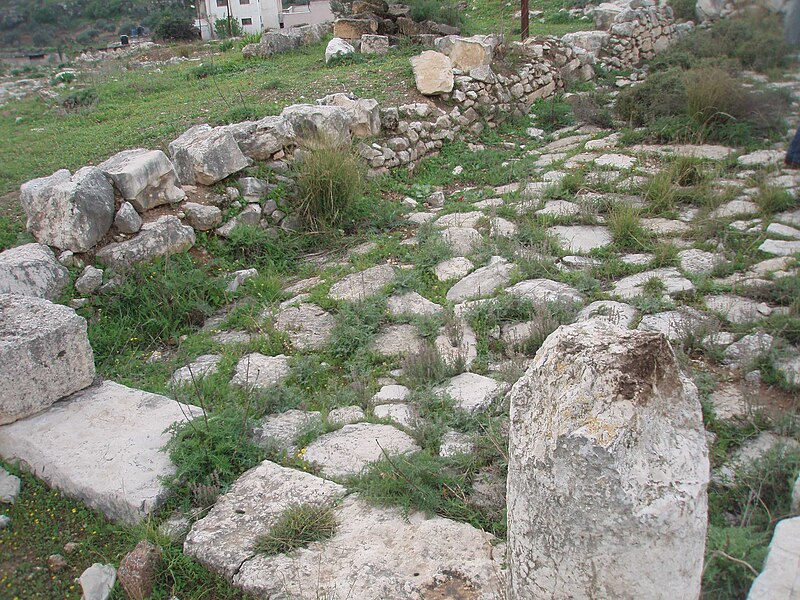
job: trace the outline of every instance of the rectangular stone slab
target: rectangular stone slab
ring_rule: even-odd
[[[201,415],[201,409],[190,405],[184,405],[165,397],[107,381],[77,393],[53,405],[46,411],[0,428],[0,457],[7,461],[20,464],[51,486],[82,501],[88,506],[101,512],[114,521],[129,524],[137,523],[153,511],[166,496],[166,490],[158,478],[174,474],[175,470],[167,454],[161,450],[170,438],[166,430],[172,423],[185,421]]]

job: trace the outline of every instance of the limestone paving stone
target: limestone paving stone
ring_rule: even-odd
[[[442,437],[439,450],[439,456],[445,458],[461,455],[468,455],[473,453],[474,449],[474,445],[469,435],[456,431],[448,431]]]
[[[364,410],[360,406],[352,405],[354,406],[341,407],[333,409],[327,414],[327,421],[331,426],[344,425],[356,423],[364,420],[365,416]]]
[[[241,358],[238,363],[233,377],[231,381],[231,385],[250,388],[267,389],[282,381],[289,373],[288,358],[284,355],[268,356],[258,353],[251,353]]]
[[[255,553],[254,547],[259,539],[265,535],[287,508],[293,505],[308,504],[319,506],[329,505],[345,494],[345,487],[304,472],[284,467],[268,461],[264,461],[241,476],[216,503],[207,516],[194,523],[184,543],[184,552],[215,572],[220,573],[230,580],[239,570],[243,562],[251,558]]]
[[[296,439],[305,432],[313,428],[321,428],[322,424],[321,412],[315,411],[306,411],[291,409],[281,413],[266,416],[254,431],[254,439],[257,444],[266,447],[274,446],[280,449],[294,449]]]
[[[637,328],[641,331],[659,332],[666,336],[670,341],[683,341],[688,335],[698,333],[704,327],[711,324],[715,321],[707,315],[691,307],[683,306],[677,309],[643,316]]]
[[[581,321],[591,319],[596,319],[603,320],[620,327],[627,329],[632,325],[637,315],[637,310],[631,305],[619,302],[611,301],[595,301],[590,304],[581,310],[576,317],[576,321]]]
[[[446,227],[441,234],[442,239],[453,254],[460,255],[472,254],[482,243],[482,236],[477,230],[471,227]]]
[[[182,423],[202,415],[201,409],[180,403],[162,396],[134,389],[109,381],[105,381],[66,398],[40,413],[0,428],[0,456],[11,463],[19,462],[47,484],[101,512],[113,521],[129,524],[137,523],[158,508],[169,493],[161,479],[170,477],[176,472],[164,448],[171,436],[166,430],[174,423]]]
[[[724,352],[723,364],[737,367],[756,362],[758,358],[771,350],[775,339],[769,334],[762,332],[757,332],[750,335],[746,335],[737,341],[729,345]]]
[[[502,257],[494,256],[487,265],[476,270],[459,281],[447,292],[446,299],[453,301],[458,301],[489,296],[494,294],[496,290],[509,282],[514,265]]]
[[[176,370],[172,375],[170,381],[170,385],[175,386],[182,385],[193,384],[206,376],[217,372],[219,363],[222,359],[222,355],[210,354],[199,356],[189,364]]]
[[[394,403],[401,403],[406,402],[412,391],[404,385],[391,384],[382,386],[380,390],[373,395],[371,399],[371,405],[376,406],[381,404]]]
[[[93,354],[87,335],[87,322],[70,308],[39,298],[14,294],[1,294],[0,299],[0,388],[0,425],[13,422],[44,410],[60,399],[89,386],[95,377]]]
[[[680,294],[693,292],[695,288],[691,281],[686,278],[675,268],[667,267],[644,272],[626,277],[616,282],[613,288],[613,293],[623,299],[629,300],[644,294],[644,287],[651,279],[658,279],[664,287],[664,296],[675,296]]]
[[[417,425],[418,417],[413,407],[407,404],[393,403],[377,405],[373,410],[374,416],[379,419],[386,419],[406,429],[414,429]]]
[[[725,263],[724,257],[716,253],[695,249],[687,249],[679,252],[678,257],[681,268],[686,273],[694,275],[706,275],[711,273],[719,266]]]
[[[582,303],[584,299],[583,295],[575,288],[567,284],[547,279],[534,279],[522,281],[506,289],[508,293],[521,298],[527,299],[537,304],[552,303]]]
[[[761,320],[769,316],[774,311],[766,303],[739,296],[731,295],[712,295],[704,298],[705,306],[712,311],[721,314],[727,321],[737,324],[741,324]]]
[[[390,315],[395,316],[434,316],[442,313],[443,309],[441,306],[425,298],[418,293],[414,291],[392,296],[388,299],[387,306]]]
[[[390,425],[363,423],[347,424],[337,431],[323,435],[307,446],[304,456],[306,461],[317,466],[325,476],[338,478],[359,474],[366,466],[383,458],[385,452],[391,456],[419,451],[419,447],[409,435]]]
[[[311,350],[318,350],[325,346],[329,340],[336,323],[335,317],[317,305],[308,303],[302,303],[297,306],[284,307],[279,311],[274,324],[276,330],[287,334],[294,347],[302,351]]]
[[[551,227],[546,231],[556,237],[560,245],[565,249],[571,252],[582,253],[587,253],[595,249],[606,247],[611,244],[613,240],[608,228],[600,226],[591,226],[579,225],[577,226],[557,226]]]
[[[383,288],[394,281],[395,273],[392,265],[378,265],[357,273],[350,274],[332,286],[329,293],[330,298],[337,300],[344,300],[352,302],[359,301],[379,293]]]
[[[417,353],[424,347],[424,341],[419,335],[416,328],[413,325],[405,324],[400,325],[390,325],[384,328],[374,339],[372,347],[379,354],[385,356],[399,356],[403,357]]]
[[[456,408],[473,413],[482,411],[489,407],[492,402],[507,391],[508,385],[488,377],[472,373],[463,373],[452,378],[443,386],[439,389],[439,393],[452,399],[455,403]]]
[[[502,591],[502,548],[492,548],[494,537],[467,524],[413,512],[406,516],[400,509],[371,506],[356,495],[350,495],[336,508],[337,530],[331,540],[312,544],[307,549],[294,553],[269,557],[260,555],[245,561],[232,583],[255,597],[313,600],[323,597],[333,600],[407,600],[415,598],[468,598],[472,600],[494,600]]]
[[[460,279],[466,276],[474,268],[474,264],[469,259],[462,257],[455,257],[441,262],[436,265],[434,269],[435,276],[441,281],[448,281],[454,279]]]
[[[69,271],[57,261],[54,252],[47,246],[35,243],[30,243],[8,249],[0,253],[0,294],[18,294],[43,298],[51,300],[56,298],[63,290],[69,282]]]
[[[789,256],[800,253],[800,240],[793,241],[768,239],[759,246],[759,250],[766,253],[781,256]]]

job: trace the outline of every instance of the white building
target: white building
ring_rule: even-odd
[[[217,20],[230,18],[238,20],[246,34],[255,34],[272,29],[278,29],[282,27],[282,0],[197,0],[198,18],[195,25],[200,29],[203,40],[214,38],[214,25]]]

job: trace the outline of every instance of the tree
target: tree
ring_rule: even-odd
[[[165,13],[156,25],[152,33],[156,39],[168,41],[192,41],[198,39],[199,33],[193,24],[191,17],[173,13]]]

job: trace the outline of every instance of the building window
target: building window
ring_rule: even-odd
[[[250,4],[250,0],[240,0],[240,5],[248,5]]]
[[[243,26],[248,25],[252,25],[252,19],[250,18],[242,18],[241,23]]]
[[[216,0],[216,6],[219,7],[223,7],[227,6],[227,0]]]

